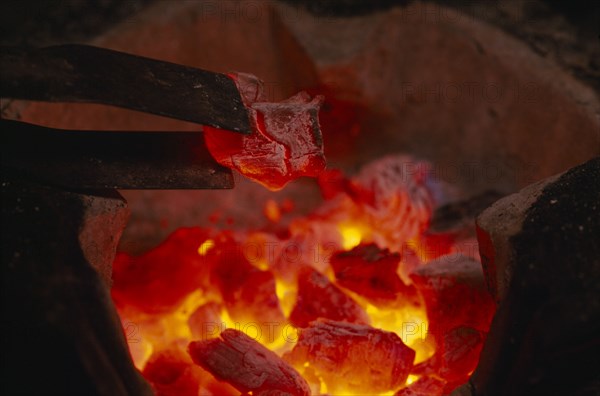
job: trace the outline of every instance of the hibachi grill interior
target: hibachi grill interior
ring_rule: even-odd
[[[599,48],[590,44],[590,19],[577,2],[570,8],[548,0],[477,4],[383,0],[368,2],[337,0],[324,3],[240,0],[176,2],[137,0],[129,2],[36,4],[40,16],[13,2],[2,6],[15,20],[3,19],[0,57],[3,139],[2,225],[3,299],[3,394],[196,396],[355,395],[440,396],[599,395],[600,316],[600,108],[598,77]]]

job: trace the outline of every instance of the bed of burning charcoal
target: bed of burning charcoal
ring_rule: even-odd
[[[251,118],[252,132],[246,136],[207,127],[203,128],[208,148],[219,163],[235,169],[272,190],[280,190],[290,181],[301,176],[317,177],[323,202],[312,212],[281,223],[282,214],[292,210],[296,202],[267,200],[262,207],[270,226],[262,229],[225,229],[218,227],[179,228],[156,248],[138,257],[120,253],[114,262],[112,295],[129,337],[134,362],[160,395],[235,394],[271,395],[346,394],[401,394],[441,395],[464,383],[475,368],[494,310],[494,302],[483,286],[482,268],[473,250],[466,255],[454,242],[454,234],[429,232],[432,214],[448,186],[432,177],[431,164],[405,155],[389,155],[373,160],[352,176],[335,169],[326,170],[318,113],[324,98],[302,92],[279,103],[267,103],[263,85],[254,75],[232,74]]]
[[[122,253],[116,255],[112,295],[123,322],[134,362],[159,395],[238,394],[268,395],[351,394],[443,395],[466,381],[474,370],[496,306],[483,286],[483,276],[476,252],[459,248],[452,233],[434,233],[428,230],[441,186],[431,177],[430,164],[402,155],[389,155],[367,164],[356,175],[348,176],[337,170],[324,171],[318,179],[323,199],[318,209],[283,226],[281,216],[293,209],[295,203],[289,199],[280,204],[268,199],[262,208],[271,225],[268,229],[229,230],[215,227],[179,228],[157,247],[137,257]]]

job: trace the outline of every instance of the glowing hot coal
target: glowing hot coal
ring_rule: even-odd
[[[210,127],[204,127],[206,144],[213,157],[221,164],[237,171],[273,190],[281,189],[288,182],[302,176],[316,176],[325,169],[325,158],[323,152],[323,143],[318,118],[319,109],[324,100],[322,96],[310,97],[306,92],[301,92],[286,100],[278,103],[267,102],[261,81],[250,75],[244,74],[236,74],[231,77],[237,82],[244,104],[248,108],[253,132],[249,136],[223,131]]]

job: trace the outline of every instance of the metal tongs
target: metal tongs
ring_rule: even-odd
[[[62,102],[96,103],[120,107],[215,127],[238,133],[250,133],[251,129],[248,113],[235,82],[227,75],[96,47],[81,45],[65,45],[38,49],[0,48],[0,96],[5,98]],[[70,189],[139,188],[233,188],[233,178],[230,171],[215,162],[206,149],[202,134],[198,132],[148,132],[70,131],[53,129],[16,121],[2,120],[2,167],[23,177]]]

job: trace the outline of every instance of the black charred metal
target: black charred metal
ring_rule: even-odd
[[[106,49],[83,45],[65,45],[36,49],[6,47],[0,48],[0,96],[7,98],[65,102],[97,103],[121,107],[215,127],[241,133],[251,133],[249,117],[235,82],[226,75]]]
[[[230,170],[218,164],[210,155],[205,145],[203,134],[199,132],[134,132],[58,130],[16,121],[0,120],[2,148],[2,172],[8,172],[21,179],[71,190],[134,189],[228,189],[234,186],[233,176]]]

